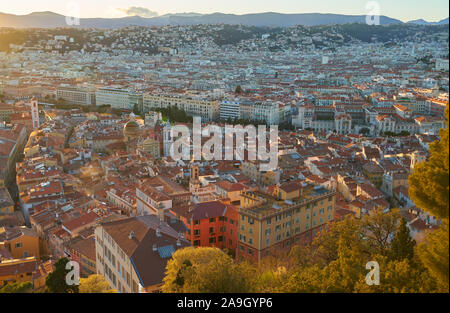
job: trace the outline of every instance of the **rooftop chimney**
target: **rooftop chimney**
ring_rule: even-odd
[[[135,236],[134,231],[130,231],[129,235],[129,239],[131,239],[135,238]]]

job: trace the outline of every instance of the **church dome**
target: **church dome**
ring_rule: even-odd
[[[141,131],[140,124],[134,120],[131,120],[125,124],[123,131],[124,135],[127,139],[130,138],[136,138],[140,136],[141,135]]]

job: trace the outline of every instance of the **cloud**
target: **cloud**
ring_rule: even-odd
[[[138,16],[146,18],[149,18],[158,16],[158,13],[154,11],[149,10],[148,8],[131,6],[125,9],[120,9],[122,8],[116,9],[124,13],[128,16]]]

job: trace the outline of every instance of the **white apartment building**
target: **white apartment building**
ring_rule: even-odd
[[[95,90],[92,88],[83,88],[68,86],[61,86],[57,88],[57,99],[64,99],[68,104],[87,105],[96,105],[96,99]]]
[[[179,109],[184,110],[189,116],[199,116],[202,118],[202,122],[209,122],[217,120],[220,114],[220,108],[219,101],[216,99],[201,95],[177,94],[152,94],[148,93],[143,95],[143,106],[144,112],[150,111],[154,108],[167,108],[171,106],[175,106]]]
[[[240,105],[238,100],[232,101],[227,101],[225,100],[220,103],[220,119],[223,120],[233,120],[240,119]]]
[[[240,104],[240,115],[241,119],[244,119],[266,123],[264,124],[269,125],[278,125],[285,122],[288,122],[290,117],[290,106],[284,104],[280,102],[269,102],[271,101],[257,103],[248,101],[242,101]]]
[[[110,88],[104,87],[106,88],[101,88],[96,91],[96,100],[97,106],[109,105],[113,108],[120,109],[129,109],[129,110],[133,109],[134,105],[139,103],[138,95],[132,91],[125,89]]]

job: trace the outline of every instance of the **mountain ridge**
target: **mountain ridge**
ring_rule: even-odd
[[[429,22],[423,19],[419,19],[406,22],[409,24],[426,25],[440,25],[449,24],[449,18],[445,18],[437,22]]]
[[[117,28],[129,26],[154,26],[177,25],[212,24],[240,24],[250,26],[287,27],[297,25],[312,26],[336,24],[361,23],[365,23],[366,19],[366,15],[348,15],[325,13],[311,13],[289,14],[272,12],[245,14],[240,15],[232,14],[227,14],[218,12],[209,14],[192,13],[181,13],[169,14],[148,18],[137,16],[130,16],[119,18],[81,18],[79,27],[76,25],[70,26],[66,24],[66,16],[49,11],[42,12],[35,12],[25,15],[17,15],[0,12],[0,27],[25,28],[45,28],[68,27],[91,28]],[[380,25],[399,24],[405,24],[403,21],[386,16],[380,16]],[[408,23],[426,25],[436,25],[448,23],[448,18],[435,23],[422,20],[409,21]]]

